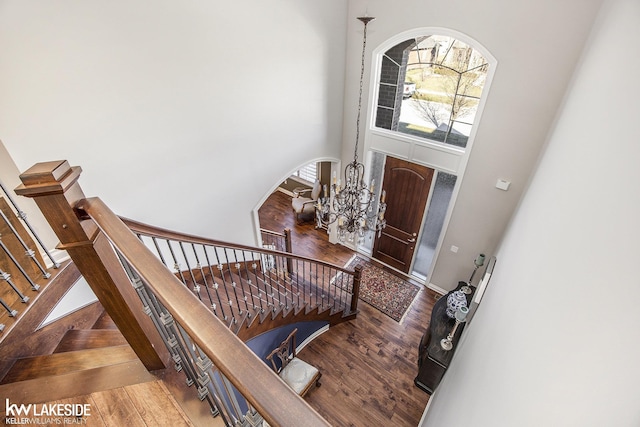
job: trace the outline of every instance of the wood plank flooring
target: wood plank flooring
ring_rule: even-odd
[[[321,387],[311,389],[305,398],[331,425],[338,427],[417,426],[430,396],[416,387],[413,382],[417,372],[418,344],[429,322],[433,305],[439,295],[421,285],[421,289],[401,324],[397,322],[360,300],[358,319],[337,325],[313,341],[300,352],[300,357],[318,367],[323,374]],[[317,258],[343,266],[354,253],[345,247],[329,243],[325,230],[316,230],[312,222],[297,224],[291,211],[291,197],[276,191],[259,210],[260,227],[280,232],[285,228],[291,228],[294,253]]]
[[[20,416],[17,418],[28,418],[28,423],[42,425],[74,424],[98,427],[126,426],[145,427],[166,427],[189,426],[193,425],[162,382],[161,380],[142,383],[50,402],[47,405],[67,404],[76,405],[89,405],[89,415],[82,418],[44,415],[40,416]]]
[[[313,387],[305,398],[331,425],[338,427],[417,426],[428,400],[429,396],[414,385],[413,380],[417,372],[418,343],[429,321],[432,308],[438,295],[423,287],[402,322],[396,322],[360,300],[359,306],[360,312],[357,319],[337,325],[313,341],[300,352],[300,357],[318,367],[323,374],[321,387]],[[208,412],[208,408],[194,396],[192,388],[186,388],[183,377],[170,368],[155,376],[165,381],[117,388],[105,392],[66,399],[59,403],[91,403],[92,415],[85,425],[99,426],[124,425],[142,426],[221,425],[221,417],[213,418]],[[324,260],[342,266],[355,254],[350,249],[329,243],[326,231],[315,229],[313,222],[297,224],[292,213],[290,196],[276,191],[259,211],[261,227],[276,231],[291,228],[294,253]],[[175,407],[174,397],[182,406],[168,414],[167,408]]]
[[[295,254],[323,260],[343,267],[355,252],[343,246],[330,243],[326,230],[316,229],[314,221],[309,221],[298,224],[293,213],[291,205],[291,197],[277,190],[264,203],[259,210],[259,219],[261,228],[277,232],[282,232],[287,228],[291,229],[292,245]]]

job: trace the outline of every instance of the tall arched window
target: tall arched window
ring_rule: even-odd
[[[388,49],[382,57],[376,109],[375,127],[411,135],[464,149],[467,145],[485,83],[489,66],[487,60],[474,48],[450,36],[438,35],[428,35],[404,41]]]
[[[365,150],[371,160],[372,176],[385,187],[394,188],[394,177],[383,172],[388,156],[434,169],[434,177],[430,194],[424,200],[422,195],[411,195],[413,205],[424,205],[426,209],[418,232],[412,232],[416,242],[409,270],[413,277],[427,282],[442,248],[445,232],[455,206],[458,190],[468,164],[485,101],[498,62],[485,47],[466,35],[450,29],[425,27],[413,29],[394,36],[374,49],[371,94],[372,105],[365,140]]]

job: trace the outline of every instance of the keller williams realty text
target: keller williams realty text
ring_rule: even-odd
[[[77,417],[81,418],[90,416],[91,404],[38,404],[11,404],[8,398],[6,398],[5,413],[7,417]]]

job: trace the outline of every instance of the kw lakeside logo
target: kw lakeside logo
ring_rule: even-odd
[[[49,425],[53,424],[60,425],[82,425],[87,423],[87,419],[91,414],[91,404],[20,404],[11,403],[7,397],[5,400],[5,425]]]

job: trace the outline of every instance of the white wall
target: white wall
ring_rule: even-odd
[[[476,39],[498,59],[498,65],[456,205],[432,279],[433,284],[447,290],[470,273],[472,260],[481,252],[492,255],[521,196],[553,120],[601,0],[478,1],[386,0],[287,0],[230,2],[149,0],[0,0],[0,137],[21,171],[38,161],[64,158],[84,169],[81,183],[88,196],[99,196],[119,214],[164,227],[242,243],[254,243],[252,210],[289,172],[315,158],[352,158],[363,25],[355,17],[367,13],[378,18],[368,25],[368,52],[399,33],[422,27],[445,27]],[[497,177],[512,181],[509,193],[494,189]],[[364,98],[366,110],[370,96],[367,68]],[[456,255],[448,250],[452,244],[461,248]]]
[[[346,19],[346,4],[340,0],[317,1],[305,0],[247,0],[240,2],[144,0],[129,1],[67,0],[1,0],[0,13],[0,137],[21,171],[38,161],[66,159],[84,169],[80,182],[88,196],[101,196],[116,213],[157,225],[241,243],[254,243],[251,212],[255,205],[291,171],[317,157],[339,157],[342,117]]]
[[[377,18],[368,25],[368,44],[370,51],[395,35],[418,28],[440,27],[462,33],[478,42],[496,58],[498,63],[464,178],[461,183],[458,199],[430,282],[443,289],[452,289],[460,279],[469,278],[477,253],[493,254],[525,188],[550,128],[601,0],[534,1],[472,0],[441,1],[433,0],[351,0],[349,11],[349,42],[345,110],[344,141],[343,153],[345,157],[353,150],[355,111],[359,65],[357,59],[362,41],[362,24],[354,18],[366,12]],[[508,192],[495,189],[497,178],[509,179],[513,184]],[[448,251],[452,245],[459,247],[458,254]],[[365,100],[372,94],[365,93]]]
[[[640,423],[640,408],[637,390],[640,383],[640,342],[637,338],[640,325],[638,266],[640,255],[640,199],[637,186],[640,181],[640,128],[636,125],[640,92],[640,58],[634,53],[640,51],[640,4],[635,0],[608,0],[604,4],[541,163],[500,249],[494,275],[482,302],[427,413],[425,426],[537,427],[541,426],[586,427],[637,427]]]
[[[30,249],[40,252],[47,267],[53,267],[53,262],[44,252],[45,248],[57,263],[59,263],[69,257],[66,252],[55,249],[55,247],[59,241],[57,237],[50,227],[39,209],[33,200],[17,196],[13,190],[22,183],[19,178],[20,171],[9,155],[1,139],[0,142],[0,180],[9,194],[7,198],[0,189],[0,197],[5,197],[12,211],[17,215],[17,211],[12,204],[15,203],[22,213],[26,214],[26,219],[33,230],[42,243],[43,248],[38,244],[34,236],[34,244],[37,246]],[[12,197],[13,203],[9,202],[8,197]],[[27,230],[26,224],[23,224]]]

